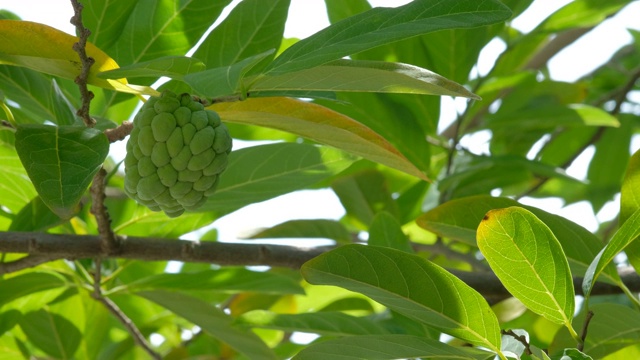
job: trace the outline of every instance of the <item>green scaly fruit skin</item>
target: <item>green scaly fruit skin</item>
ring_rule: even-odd
[[[227,165],[227,156],[232,150],[232,141],[227,128],[220,120],[219,114],[205,108],[189,94],[177,95],[166,90],[159,98],[150,98],[143,106],[134,118],[133,129],[127,144],[127,154],[125,158],[125,194],[154,211],[164,211],[168,217],[177,217],[187,210],[194,210],[206,202],[206,199],[214,194],[220,177]]]

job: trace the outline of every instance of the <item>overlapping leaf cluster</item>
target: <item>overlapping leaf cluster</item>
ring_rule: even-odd
[[[215,229],[204,228],[220,217],[244,207],[301,189],[331,188],[345,209],[342,220],[294,219],[254,233],[248,238],[325,238],[338,247],[304,264],[302,271],[271,268],[267,270],[188,263],[166,274],[167,262],[105,261],[102,289],[166,358],[206,357],[266,359],[353,359],[438,358],[486,359],[606,356],[635,357],[638,351],[638,297],[624,285],[613,261],[624,250],[632,266],[639,270],[639,155],[630,156],[639,113],[630,92],[639,90],[640,36],[630,29],[634,41],[611,56],[609,61],[576,82],[560,82],[548,76],[547,63],[557,52],[626,7],[631,1],[573,1],[550,16],[528,34],[509,26],[534,0],[417,0],[396,8],[373,8],[365,1],[324,0],[332,25],[303,40],[283,38],[290,0],[243,0],[210,32],[230,1],[193,0],[173,2],[84,1],[83,20],[92,33],[87,51],[96,61],[88,80],[95,94],[91,109],[98,126],[88,130],[74,114],[81,101],[75,83],[78,55],[70,48],[76,38],[40,24],[19,21],[11,14],[0,11],[0,195],[0,242],[5,231],[52,232],[72,236],[98,232],[87,207],[87,186],[102,164],[109,170],[106,202],[116,235],[177,238],[200,228],[200,241],[217,240]],[[133,117],[143,95],[159,95],[162,90],[195,93],[225,120],[234,139],[263,142],[232,152],[214,195],[177,219],[149,211],[124,195],[127,184],[108,154],[108,140],[102,131]],[[37,268],[6,275],[0,281],[0,352],[9,358],[118,359],[147,357],[117,320],[91,296],[92,260],[55,261]],[[595,234],[568,220],[519,202],[520,197],[559,197],[568,204],[587,200],[596,212],[620,192],[621,198],[619,225],[604,223]],[[492,271],[513,298],[459,280],[472,271]],[[470,99],[452,125],[441,124],[441,96],[458,96]],[[507,46],[488,73],[478,74],[478,57],[489,41],[501,41]],[[594,150],[585,179],[572,178],[565,170],[586,149]],[[474,153],[462,138],[477,133],[489,134],[488,153]],[[593,301],[597,280],[614,285],[626,294]],[[300,345],[291,334],[301,332],[319,335],[318,341]],[[582,328],[589,309],[596,314],[582,339]],[[523,344],[501,330],[527,335],[527,352]],[[1,260],[9,263],[23,255],[6,253]],[[574,297],[581,289],[586,299],[577,305]],[[162,76],[170,79],[158,88],[152,85]],[[454,339],[440,342],[443,333]],[[575,276],[585,279],[574,287]]]

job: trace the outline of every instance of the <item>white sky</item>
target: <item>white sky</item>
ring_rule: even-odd
[[[251,228],[264,227],[292,219],[317,218],[339,218],[344,214],[344,210],[334,194],[329,190],[295,192],[263,203],[252,205],[218,220],[215,225],[219,230],[220,238],[224,240],[232,240],[241,232]],[[599,28],[584,36],[573,45],[560,53],[550,61],[550,75],[556,80],[573,81],[605,62],[618,48],[631,41],[630,35],[626,32],[626,28],[640,29],[640,2],[635,1],[619,15],[604,22]],[[7,9],[17,14],[23,19],[47,24],[72,34],[74,28],[68,23],[73,11],[68,0],[0,0],[0,9]],[[285,36],[303,38],[314,33],[328,25],[328,21],[323,0],[292,0],[289,20],[285,29]],[[563,208],[560,200],[536,200],[530,199],[525,202],[566,217],[593,231],[597,228],[597,222],[588,204],[582,203]],[[513,21],[513,26],[522,31],[529,31],[548,15],[571,0],[535,0],[530,9],[521,16]],[[479,64],[479,71],[484,74],[492,65],[499,53],[505,46],[498,41],[494,41],[483,52]],[[454,118],[456,110],[464,101],[455,102],[449,98],[443,98],[443,125]],[[482,133],[468,138],[462,143],[479,152],[486,150],[487,134]],[[570,174],[579,178],[584,178],[588,161],[591,157],[587,154],[576,161],[569,170]],[[599,215],[601,221],[611,219],[617,212],[619,203],[611,202]],[[371,3],[377,6],[396,6],[409,2],[405,0],[372,0]],[[635,142],[632,150],[640,149],[640,143]]]

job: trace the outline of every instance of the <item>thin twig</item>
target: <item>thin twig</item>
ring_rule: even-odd
[[[531,348],[530,350],[530,345],[527,340],[525,336],[521,335],[518,335],[510,329],[508,330],[503,330],[505,329],[501,330],[501,334],[510,336],[517,340],[519,342],[523,344],[525,348],[525,352],[528,356],[532,354]]]
[[[586,315],[581,332],[580,336],[581,342],[577,345],[578,350],[582,351],[584,347],[585,340],[587,335],[588,329],[589,324],[595,313],[591,310],[589,310]]]
[[[121,125],[115,128],[105,130],[104,133],[107,137],[110,143],[111,143],[123,140],[130,134],[133,128],[133,123],[128,121],[124,121]]]
[[[82,118],[84,122],[88,127],[92,127],[96,124],[95,120],[90,117],[90,103],[94,96],[92,92],[88,90],[87,83],[91,66],[95,63],[94,59],[86,55],[86,44],[91,32],[82,24],[82,15],[83,5],[77,0],[70,0],[74,10],[74,15],[71,19],[70,23],[76,27],[76,32],[79,38],[78,42],[73,44],[73,49],[77,52],[80,59],[81,67],[80,74],[74,79],[79,88],[82,100],[82,104],[80,109],[78,109],[76,114]]]
[[[156,352],[147,341],[143,334],[139,330],[128,316],[122,312],[118,306],[110,299],[103,296],[101,288],[101,259],[96,257],[95,264],[96,268],[94,274],[94,283],[92,297],[103,304],[125,327],[131,335],[136,343],[141,347],[154,359],[158,360],[162,359],[161,355]]]
[[[39,254],[37,255],[29,255],[20,259],[8,262],[0,262],[0,275],[17,271],[33,267],[58,259],[58,257],[44,254]]]

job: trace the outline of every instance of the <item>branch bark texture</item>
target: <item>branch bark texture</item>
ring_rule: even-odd
[[[112,257],[149,261],[175,261],[208,263],[231,266],[255,266],[260,265],[278,267],[298,268],[307,261],[329,250],[331,248],[314,248],[264,244],[229,243],[213,242],[197,242],[173,239],[129,237],[121,238],[117,253],[106,254],[101,246],[101,237],[93,235],[64,235],[33,232],[0,232],[0,252],[23,253],[34,257],[47,256],[50,260],[61,259],[101,258]],[[472,272],[453,271],[451,272],[492,302],[507,298],[511,296],[492,271]],[[631,269],[621,269],[620,274],[624,282],[631,291],[640,292],[640,277]],[[598,282],[591,293],[595,295],[623,293],[617,286]],[[578,295],[582,294],[582,278],[574,277],[574,287]],[[2,267],[12,267],[9,262]]]

